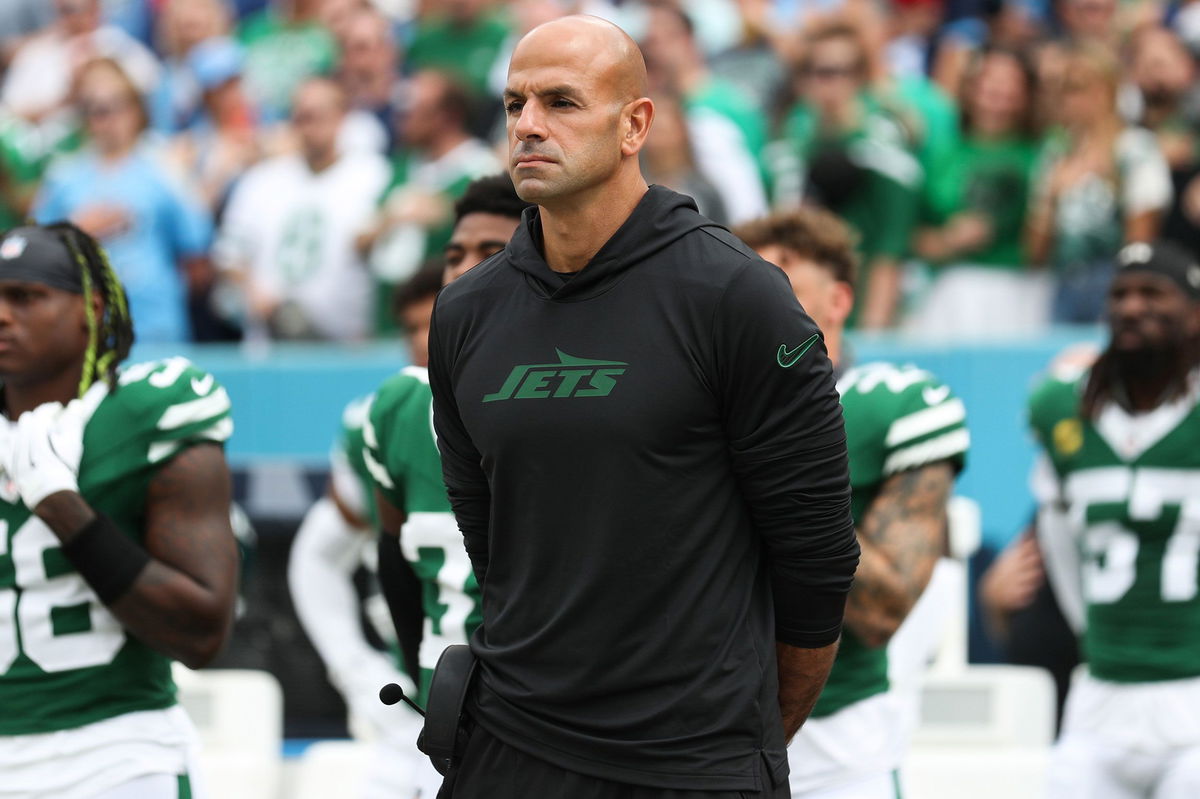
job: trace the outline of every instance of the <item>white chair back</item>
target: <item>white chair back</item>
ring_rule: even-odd
[[[921,697],[919,725],[914,736],[914,746],[962,747],[975,746],[987,747],[1014,746],[1047,747],[1053,742],[1055,723],[1055,686],[1049,672],[1035,667],[1008,665],[971,665],[957,673],[932,673],[927,676]]]
[[[282,764],[283,697],[281,688],[275,677],[264,671],[233,669],[217,669],[192,671],[176,663],[173,673],[179,692],[179,700],[197,728],[201,742],[199,781],[203,783],[206,795],[223,799],[274,799],[278,794]]]
[[[905,795],[927,799],[1013,799],[1038,799],[1044,795],[1046,775],[1054,733],[1055,691],[1053,680],[1046,671],[1033,667],[1009,665],[970,665],[958,672],[936,672],[929,674],[921,694],[919,724],[913,738],[913,747],[903,761],[901,777]]]

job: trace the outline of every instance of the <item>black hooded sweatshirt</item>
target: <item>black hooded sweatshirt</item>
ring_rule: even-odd
[[[429,351],[435,426],[450,498],[483,596],[483,624],[470,642],[481,663],[473,710],[477,721],[499,740],[566,769],[623,783],[675,789],[760,790],[761,757],[778,783],[787,777],[774,642],[816,648],[836,641],[859,550],[851,521],[848,465],[842,416],[829,359],[815,325],[796,302],[785,276],[724,229],[699,215],[691,199],[655,185],[588,265],[569,279],[552,271],[543,258],[538,210],[529,208],[508,247],[442,290],[434,312]]]

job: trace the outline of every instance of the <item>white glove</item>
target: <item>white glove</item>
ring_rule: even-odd
[[[6,466],[12,447],[12,442],[15,436],[17,423],[4,418],[0,418],[0,500],[12,504],[19,501],[20,497],[15,484],[8,475]]]
[[[26,507],[32,512],[49,495],[62,491],[78,492],[78,473],[83,447],[83,429],[90,415],[82,402],[76,399],[65,408],[58,402],[45,403],[21,415],[11,432],[4,456],[4,468]]]

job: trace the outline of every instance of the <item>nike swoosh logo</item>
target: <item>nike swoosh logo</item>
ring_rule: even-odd
[[[780,366],[784,368],[790,368],[816,343],[819,338],[819,334],[813,334],[809,339],[791,350],[788,350],[785,344],[781,344],[777,353],[777,361]]]
[[[200,378],[191,378],[191,386],[194,392],[199,396],[205,396],[209,394],[213,387],[214,381],[214,377],[210,374]]]
[[[924,400],[928,405],[933,406],[938,405],[948,398],[950,391],[949,387],[944,385],[939,387],[928,386],[923,389],[922,394]]]

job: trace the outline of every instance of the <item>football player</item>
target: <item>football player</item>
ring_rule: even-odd
[[[1052,759],[1049,795],[1113,799],[1179,799],[1200,795],[1200,475],[1200,265],[1182,249],[1168,243],[1134,243],[1121,250],[1108,298],[1109,344],[1090,367],[1055,373],[1033,392],[1030,402],[1030,423],[1042,450],[1031,482],[1039,503],[1038,534],[1047,572],[1065,616],[1079,629],[1087,673],[1076,679],[1067,698],[1062,733]]]
[[[413,364],[387,381],[375,395],[351,402],[343,416],[343,434],[333,454],[329,494],[313,506],[296,536],[289,568],[289,581],[299,617],[355,715],[371,719],[382,744],[368,784],[368,796],[434,796],[441,779],[414,746],[420,721],[403,708],[385,708],[377,699],[380,686],[394,681],[423,702],[425,693],[366,642],[361,630],[351,576],[363,559],[376,560],[374,530],[389,532],[378,541],[380,578],[402,639],[417,616],[419,648],[417,681],[423,689],[436,659],[446,645],[463,642],[479,620],[473,599],[464,594],[470,569],[454,575],[454,553],[462,550],[461,536],[449,510],[430,422],[431,400],[425,375],[429,321],[436,289],[507,245],[526,204],[517,197],[506,174],[474,180],[455,206],[456,223],[445,251],[444,266],[433,274],[422,271],[398,291],[394,307],[409,340]],[[420,583],[416,600],[396,579],[413,569]],[[406,527],[406,509],[413,517]]]
[[[853,306],[856,264],[850,231],[835,215],[812,209],[799,209],[749,223],[734,231],[765,259],[779,266],[788,276],[798,300],[822,330],[838,381],[849,448],[853,513],[862,553],[847,603],[842,640],[831,673],[814,710],[789,747],[792,796],[811,798],[895,799],[899,795],[897,773],[911,714],[907,695],[889,689],[888,643],[924,592],[946,547],[947,505],[957,473],[963,468],[969,441],[962,401],[930,373],[916,368],[880,362],[851,366],[842,339],[843,326]]]
[[[448,502],[432,425],[432,399],[425,367],[413,365],[388,379],[374,395],[364,430],[365,458],[371,475],[384,536],[380,564],[387,562],[386,548],[397,544],[422,584],[425,618],[419,656],[421,679],[420,693],[423,702],[435,662],[449,644],[464,643],[480,621],[479,590]],[[529,204],[518,197],[506,173],[475,180],[455,205],[456,224],[445,251],[444,283],[449,283],[485,259],[503,250]]]
[[[0,776],[0,797],[7,799],[180,799],[202,795],[192,780],[196,733],[175,698],[171,660],[196,668],[215,658],[231,631],[238,571],[237,547],[230,526],[231,482],[222,447],[232,430],[229,396],[213,377],[180,358],[120,368],[134,339],[124,291],[96,240],[70,223],[13,228],[0,237],[0,365],[4,419],[0,421]]]
[[[369,598],[365,607],[367,620],[392,652],[380,651],[370,642],[362,625],[363,607],[353,577],[360,567],[376,573],[379,521],[370,477],[364,458],[363,433],[372,394],[352,400],[343,411],[340,432],[330,453],[330,478],[325,495],[310,508],[297,531],[289,557],[288,583],[296,615],[326,666],[329,678],[349,707],[352,734],[377,741],[363,797],[409,798],[416,794],[415,776],[423,760],[413,747],[421,720],[405,708],[387,708],[379,702],[379,688],[388,683],[400,684],[408,694],[415,694],[416,653],[420,633],[419,595],[405,603],[419,612],[408,616],[402,630],[394,629],[392,617],[377,594]],[[422,270],[396,289],[392,303],[393,312],[407,336],[413,362],[427,363],[426,341],[433,301],[442,283],[442,267]]]

